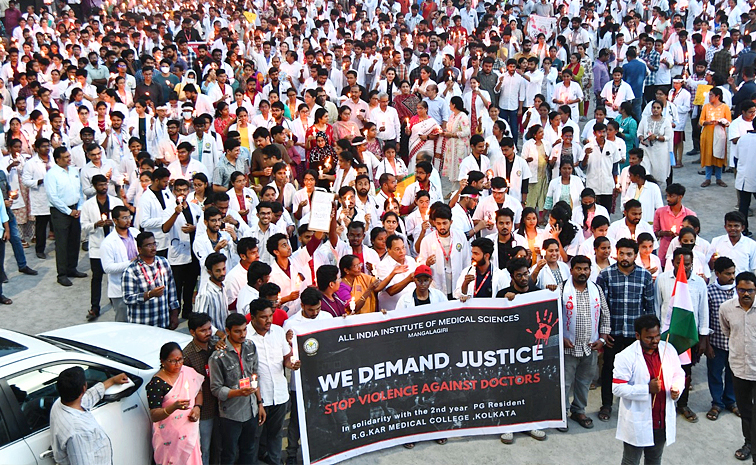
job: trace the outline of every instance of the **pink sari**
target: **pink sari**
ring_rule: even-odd
[[[164,397],[162,407],[166,408],[179,399],[190,399],[189,410],[176,410],[166,419],[153,424],[153,433],[152,440],[155,462],[159,465],[202,465],[199,435],[199,422],[190,422],[189,416],[195,403],[194,399],[201,388],[204,377],[191,368],[183,366],[174,386]]]

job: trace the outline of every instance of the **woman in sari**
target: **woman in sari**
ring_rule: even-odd
[[[178,344],[170,341],[162,346],[160,352],[161,369],[145,387],[150,410],[150,416],[153,423],[153,434],[152,439],[155,463],[159,465],[175,464],[198,465],[202,464],[199,436],[199,419],[203,400],[201,388],[204,377],[191,368],[183,366],[183,354]]]
[[[365,137],[365,146],[366,150],[374,154],[378,154],[382,153],[382,146],[381,142],[377,137],[377,127],[375,123],[369,122],[364,123],[363,133]]]
[[[411,158],[410,153],[411,149],[409,145],[409,137],[406,131],[406,128],[410,121],[417,113],[417,106],[421,101],[416,94],[411,92],[411,87],[408,81],[404,80],[399,85],[400,93],[393,96],[393,105],[397,112],[402,128],[400,139],[399,153],[407,162],[411,164]]]
[[[421,151],[434,152],[435,142],[442,128],[437,124],[435,120],[428,115],[428,106],[426,102],[420,101],[417,106],[417,114],[410,119],[409,125],[406,130],[409,135],[409,166],[410,172],[413,172],[416,161],[416,155]]]
[[[716,175],[716,184],[722,187],[728,186],[721,180],[722,170],[726,164],[727,128],[732,120],[729,107],[723,103],[723,93],[721,89],[715,87],[709,91],[709,102],[703,106],[699,122],[702,128],[700,149],[701,153],[701,165],[705,170],[706,179],[700,186],[705,187],[710,186],[712,174]]]
[[[309,170],[318,170],[318,179],[317,186],[330,189],[334,178],[338,161],[332,142],[329,142],[329,137],[325,132],[319,131],[315,135],[315,146],[311,149],[309,157]]]
[[[470,151],[469,142],[470,134],[470,121],[461,97],[456,96],[451,99],[450,107],[451,113],[446,125],[441,143],[442,167],[442,175],[447,176],[456,186],[459,170],[459,166],[462,160],[469,155]]]
[[[527,200],[527,206],[533,207],[538,211],[542,211],[545,201],[549,182],[548,163],[553,147],[544,140],[544,129],[539,125],[534,125],[528,131],[526,135],[526,141],[523,145],[522,150],[522,156],[528,164],[531,175],[529,182]]]
[[[352,110],[349,106],[344,105],[338,109],[338,120],[332,125],[333,129],[333,133],[335,140],[346,139],[350,141],[360,134],[358,125],[350,119]]]
[[[670,171],[670,158],[669,141],[673,138],[672,123],[671,118],[665,118],[662,113],[662,104],[658,101],[653,101],[651,109],[651,115],[642,119],[638,128],[638,135],[641,148],[644,152],[644,157],[641,163],[650,175],[658,182],[663,182],[668,178]]]
[[[314,124],[307,129],[305,136],[305,147],[308,164],[307,169],[317,169],[319,165],[312,167],[313,158],[311,152],[316,146],[316,134],[323,133],[326,138],[326,145],[331,146],[334,144],[333,128],[328,122],[328,112],[323,108],[319,108],[315,111]],[[321,160],[314,160],[317,162]]]
[[[296,138],[293,148],[289,153],[295,168],[295,177],[301,185],[303,175],[306,168],[306,134],[309,127],[309,108],[306,104],[302,103],[298,107],[297,115],[292,121],[290,126],[292,133]]]

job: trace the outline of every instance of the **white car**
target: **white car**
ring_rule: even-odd
[[[89,386],[123,372],[135,383],[127,389],[113,386],[100,404],[93,409],[93,414],[111,439],[114,465],[148,465],[152,464],[151,425],[145,387],[159,369],[159,349],[166,342],[176,342],[183,348],[191,339],[190,335],[148,326],[124,323],[95,323],[56,330],[35,337],[0,329],[0,464],[25,465],[54,465],[49,428],[50,409],[58,396],[56,385],[58,374],[69,367],[80,366],[84,369]]]

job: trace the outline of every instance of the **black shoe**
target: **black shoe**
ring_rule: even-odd
[[[8,279],[7,275],[3,275],[2,279],[1,277],[2,283],[3,284],[7,284],[9,281],[9,277]]]
[[[36,253],[37,258],[44,260],[47,259],[46,254],[44,253],[38,253],[40,252]]]
[[[694,149],[690,151],[685,154],[689,156],[694,156],[700,154],[700,150],[698,150]]]
[[[73,272],[68,273],[67,277],[80,278],[86,278],[87,276],[87,274],[79,271],[78,270],[74,270]]]
[[[12,300],[3,295],[0,295],[0,304],[5,305],[10,305],[12,304]]]
[[[92,321],[100,317],[100,310],[98,307],[97,309],[93,308],[94,309],[90,309],[86,317],[87,321],[91,322]]]
[[[86,241],[82,243],[82,250],[86,252],[89,251],[89,245],[88,241]]]
[[[63,286],[68,287],[72,286],[74,284],[66,277],[59,277],[57,280],[57,282]]]
[[[697,173],[700,175],[705,175],[705,170],[699,170]]]
[[[18,271],[24,274],[31,275],[38,275],[38,271],[34,270],[27,266],[25,266],[21,268]]]

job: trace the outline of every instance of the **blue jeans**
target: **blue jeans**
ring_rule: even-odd
[[[11,209],[8,209],[8,213],[9,219],[8,223],[10,236],[10,240],[18,268],[21,269],[27,266],[27,263],[23,246],[16,218]]]
[[[722,167],[709,166],[705,166],[705,174],[706,180],[711,180],[712,175],[713,173],[716,178],[717,181],[721,180],[722,172]]]
[[[204,420],[200,420],[200,445],[201,449],[202,461],[203,465],[209,465],[210,459],[210,449],[212,437],[214,418]]]
[[[710,393],[712,397],[712,407],[716,406],[722,409],[730,407],[736,404],[733,382],[733,375],[728,361],[729,351],[717,348],[712,346],[715,354],[714,358],[707,358],[708,385]]]
[[[517,114],[517,110],[501,110],[500,113],[501,118],[505,120],[509,124],[512,134],[512,138],[516,146],[518,140],[519,132],[518,118]]]
[[[221,417],[220,423],[222,442],[222,450],[220,463],[225,464],[253,465],[259,463],[254,453],[257,444],[256,435],[256,431],[258,427],[258,417],[254,415],[251,419],[244,422],[235,421]]]

